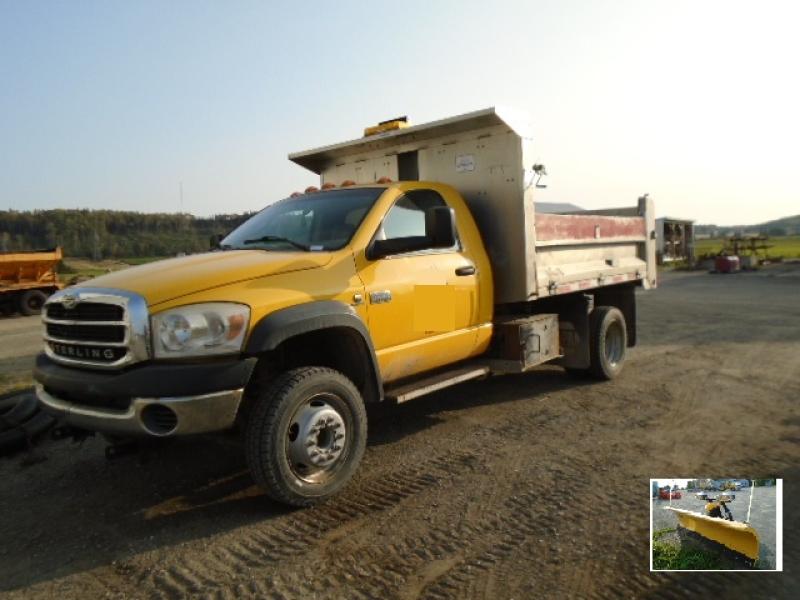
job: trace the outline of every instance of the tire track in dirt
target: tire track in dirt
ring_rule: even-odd
[[[545,537],[551,542],[558,534],[548,522],[549,518],[540,503],[542,492],[528,491],[511,497],[496,507],[487,507],[479,520],[462,521],[454,528],[448,522],[435,525],[424,534],[399,538],[378,546],[366,545],[349,554],[331,558],[321,564],[315,560],[313,570],[296,563],[289,565],[290,576],[279,572],[254,584],[253,589],[258,596],[268,596],[287,589],[300,596],[325,596],[325,591],[340,590],[334,597],[350,597],[449,598],[469,592],[474,581],[483,577],[506,557],[532,539]],[[553,552],[535,557],[537,561],[546,561]],[[574,488],[577,495],[588,488],[588,484]],[[496,532],[504,532],[502,541],[493,541]]]
[[[213,540],[207,556],[202,561],[189,559],[181,554],[155,572],[130,574],[125,579],[133,579],[137,588],[151,590],[159,597],[174,598],[220,590],[221,584],[237,574],[273,566],[289,558],[302,555],[314,547],[321,547],[319,541],[354,522],[397,505],[406,499],[443,482],[454,475],[453,468],[456,464],[465,469],[476,469],[481,462],[481,457],[472,452],[458,450],[412,466],[407,471],[379,476],[365,483],[354,485],[350,492],[324,505],[297,512],[277,523],[269,522],[249,526],[246,530],[232,533]]]
[[[321,561],[311,561],[317,566],[312,570],[304,569],[302,564],[285,565],[292,576],[284,578],[280,572],[253,585],[254,594],[267,596],[285,590],[302,595],[325,595],[326,590],[347,590],[347,596],[380,597],[395,596],[394,591],[400,589],[400,597],[450,597],[470,588],[470,583],[481,577],[534,537],[558,538],[558,532],[547,524],[549,517],[539,505],[543,492],[530,491],[514,495],[513,491],[518,485],[510,479],[495,496],[501,499],[500,507],[484,506],[480,518],[462,522],[455,528],[447,523],[433,527],[424,535],[394,539],[389,544],[366,546],[348,554]],[[509,415],[491,427],[480,426],[483,433],[505,441],[505,445],[486,444],[486,440],[478,441],[486,450],[484,456],[490,463],[508,463],[517,451],[513,442],[529,439],[536,426],[547,424],[553,427],[563,420],[552,414],[535,413],[527,415]],[[580,482],[579,472],[587,467],[586,461],[574,457],[568,473],[559,467],[547,468],[556,477],[566,477],[571,483],[560,504],[562,513],[571,502],[590,488],[590,482]],[[458,479],[457,484],[462,488],[477,484],[484,473],[475,473],[473,477]],[[491,541],[498,531],[505,535],[499,543]],[[554,550],[549,548],[545,558],[558,552],[556,543]],[[580,429],[570,434],[580,437]]]
[[[430,578],[417,590],[413,590],[413,597],[430,598],[434,599],[482,595],[476,593],[476,583],[481,582],[485,584],[490,573],[496,573],[507,559],[535,537],[543,542],[545,538],[551,539],[558,532],[552,527],[550,517],[536,506],[541,494],[529,492],[521,495],[510,497],[503,507],[503,513],[496,519],[487,520],[480,533],[487,534],[493,531],[504,531],[504,536],[500,541],[474,545],[475,550],[445,572],[434,578]],[[558,554],[557,547],[549,544],[544,547],[544,553],[533,556],[529,568],[536,569],[539,563],[553,560],[553,556]]]
[[[529,436],[532,428],[554,421],[554,415],[531,414],[523,420],[510,415],[494,428],[485,428],[477,424],[471,429],[484,430],[479,436],[464,436],[469,442],[456,451],[449,451],[425,461],[413,464],[404,471],[375,477],[363,484],[355,483],[347,493],[324,505],[296,513],[278,523],[266,523],[249,526],[246,531],[214,540],[204,561],[190,560],[181,553],[167,565],[147,574],[128,573],[125,579],[140,589],[152,590],[158,597],[173,598],[212,591],[222,591],[236,574],[272,567],[290,558],[300,556],[311,550],[321,551],[333,539],[365,517],[395,507],[406,499],[434,486],[439,486],[466,472],[483,473],[486,462],[496,457],[497,452],[486,452],[485,435],[496,435],[500,431],[504,437]],[[281,593],[277,588],[268,593]],[[347,584],[346,578],[339,583]]]
[[[536,493],[529,493],[509,498],[496,489],[492,494],[507,503],[494,515],[494,507],[482,507],[483,513],[490,515],[475,525],[461,524],[455,535],[452,527],[434,528],[425,536],[389,544],[379,558],[372,549],[359,550],[328,562],[334,569],[323,576],[316,569],[306,577],[293,576],[292,581],[283,583],[279,573],[263,582],[263,575],[285,562],[311,552],[322,553],[327,545],[359,528],[363,519],[380,512],[395,508],[407,499],[448,483],[469,471],[478,486],[486,464],[512,463],[515,443],[535,444],[531,433],[546,429],[563,437],[565,425],[572,420],[570,414],[552,412],[545,407],[533,412],[523,405],[491,424],[472,425],[459,452],[447,452],[397,473],[375,477],[364,484],[355,484],[349,492],[328,504],[295,514],[279,523],[249,526],[245,535],[232,535],[214,542],[210,558],[199,562],[181,558],[138,581],[137,586],[151,590],[160,597],[173,598],[212,591],[222,593],[243,585],[237,580],[244,574],[257,575],[259,580],[246,584],[246,588],[259,596],[301,593],[324,594],[326,590],[343,589],[355,593],[354,581],[371,581],[366,594],[385,594],[406,584],[416,570],[425,566],[429,569],[418,584],[432,597],[446,595],[454,590],[467,589],[477,573],[485,573],[521,547],[543,523],[544,516],[524,505],[536,498]],[[492,534],[511,531],[501,543],[487,546],[482,540]],[[571,427],[567,436],[576,442],[584,436],[584,427]],[[571,501],[585,486],[574,485],[564,501]],[[298,588],[298,581],[317,581],[313,589]],[[573,459],[571,471],[576,473],[587,466]]]

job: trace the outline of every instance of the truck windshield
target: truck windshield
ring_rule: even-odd
[[[357,188],[334,190],[301,195],[279,201],[263,209],[224,238],[220,244],[222,250],[243,249],[310,251],[326,251],[340,249],[348,243],[366,215],[382,192],[384,188]]]

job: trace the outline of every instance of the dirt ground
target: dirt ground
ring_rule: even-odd
[[[776,487],[757,487],[753,499],[749,523],[757,533],[759,541],[759,569],[772,570],[776,569]],[[675,529],[679,523],[675,513],[664,508],[670,506],[703,514],[704,502],[697,499],[696,492],[681,491],[683,497],[670,501],[657,498],[652,500],[652,518],[654,531],[667,528]],[[727,505],[735,521],[742,522],[746,521],[749,500],[752,488],[745,488],[739,491],[731,492],[736,497]],[[680,544],[679,536],[671,536],[670,540]],[[720,492],[708,492],[714,497]]]
[[[30,372],[34,362],[34,357],[41,349],[42,322],[40,316],[31,316],[25,317],[17,315],[0,317],[0,394],[5,390],[31,384]]]
[[[324,506],[294,511],[271,503],[253,487],[234,437],[185,441],[161,448],[145,461],[131,455],[110,463],[104,459],[102,440],[46,442],[29,454],[0,459],[0,594],[12,598],[157,597],[486,598],[638,597],[683,598],[695,594],[723,594],[727,597],[791,597],[800,586],[797,568],[800,522],[788,506],[800,489],[800,267],[787,265],[739,275],[664,274],[659,290],[640,294],[639,341],[621,378],[611,383],[572,382],[555,366],[518,376],[467,384],[403,405],[370,411],[369,443],[362,467],[349,488]],[[724,472],[744,478],[785,477],[784,573],[649,573],[649,478],[714,477]]]

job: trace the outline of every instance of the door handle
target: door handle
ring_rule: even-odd
[[[469,265],[456,268],[455,273],[458,276],[467,276],[476,274],[476,269],[474,265]]]

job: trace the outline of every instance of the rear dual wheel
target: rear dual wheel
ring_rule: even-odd
[[[364,453],[366,442],[366,414],[362,398],[354,384],[340,372],[326,367],[301,367],[281,374],[264,387],[252,401],[245,430],[246,456],[249,468],[255,481],[273,500],[295,506],[309,506],[325,500],[339,491],[352,477]]]
[[[587,369],[580,369],[568,367],[567,372],[572,375],[578,377],[590,376],[597,379],[610,380],[618,376],[622,369],[627,353],[627,333],[625,320],[623,314],[618,308],[606,306],[599,306],[594,309],[590,316],[589,325],[590,365]]]
[[[590,356],[591,360],[590,369],[591,374],[600,379],[611,380],[618,376],[621,371],[626,357],[627,343],[627,334],[624,316],[618,308],[606,306],[594,308],[590,316]]]

